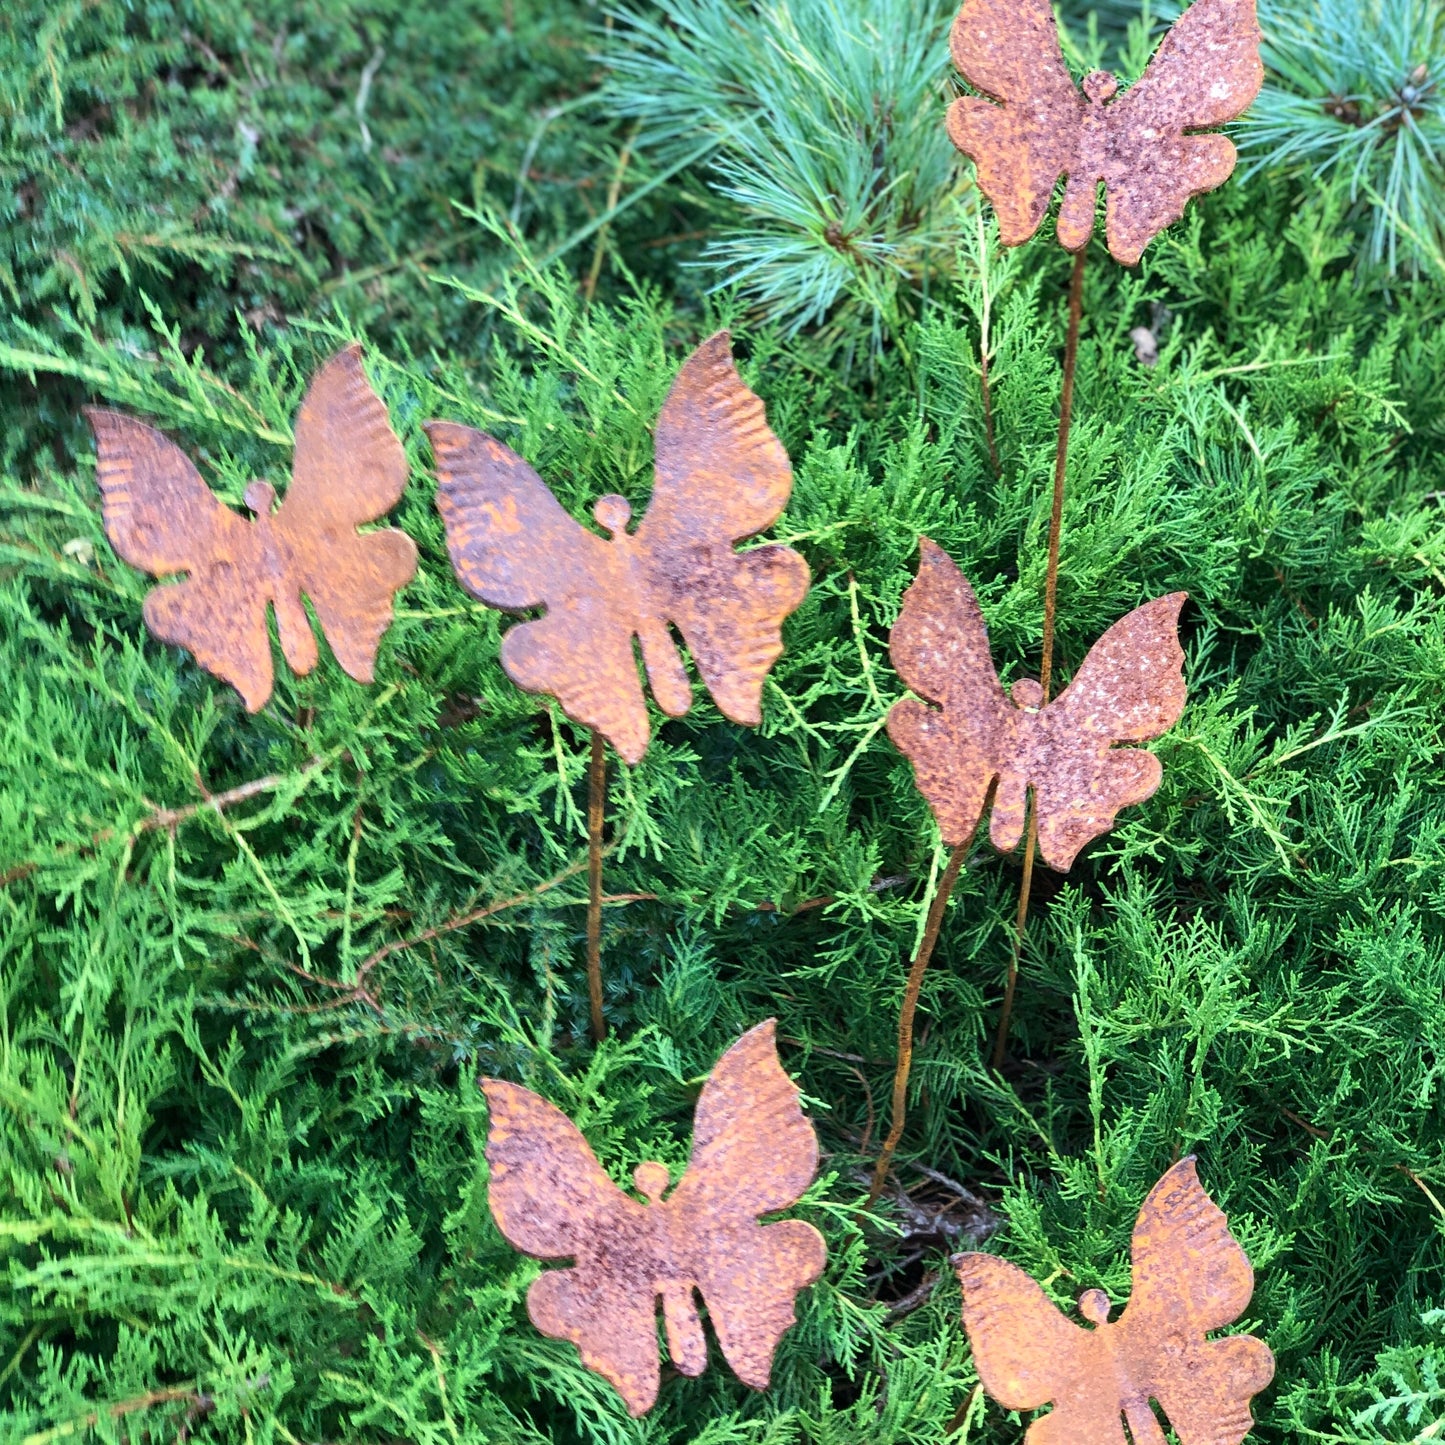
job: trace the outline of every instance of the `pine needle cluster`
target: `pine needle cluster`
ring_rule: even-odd
[[[1258,166],[1288,169],[1347,201],[1348,215],[1334,218],[1360,233],[1361,255],[1390,276],[1404,270],[1445,276],[1445,12],[1428,0],[1309,0],[1274,0],[1262,11],[1271,79],[1240,129],[1244,144]]]
[[[828,321],[846,350],[864,340],[872,351],[911,314],[928,269],[947,275],[965,187],[947,137],[936,121],[947,92],[946,28],[954,7],[943,0],[886,0],[864,9],[835,0],[788,0],[739,6],[703,0],[667,0],[653,13],[620,12],[605,53],[612,73],[605,95],[610,108],[639,122],[638,143],[668,159],[695,150],[701,137],[712,177],[730,217],[702,249],[702,263],[718,283],[735,287],[789,332]]]

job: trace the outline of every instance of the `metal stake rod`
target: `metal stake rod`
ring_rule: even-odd
[[[890,1129],[875,1165],[867,1202],[870,1206],[881,1194],[892,1157],[903,1131],[906,1119],[907,1089],[911,1067],[914,1021],[922,981],[938,937],[947,903],[966,855],[968,839],[954,848],[929,911],[917,954],[910,969],[899,1019],[897,1060],[893,1087]]]
[[[1067,462],[1079,334],[1082,311],[1082,292],[1087,246],[1075,254],[1070,282],[1068,323],[1063,368],[1060,420],[1056,452],[1046,574],[1040,682],[1043,706],[1049,702],[1054,644],[1057,582]],[[993,1050],[992,1065],[996,1072],[1002,1068],[1016,989],[1019,963],[1026,929],[1037,841],[1036,799],[1030,809],[1014,938],[1004,997]]]
[[[587,931],[587,971],[592,1039],[599,1044],[607,1036],[607,1027],[603,1012],[603,998],[600,950],[602,883],[602,838],[606,793],[605,743],[602,734],[594,730],[591,736],[591,754],[589,775],[588,833],[589,837]]]

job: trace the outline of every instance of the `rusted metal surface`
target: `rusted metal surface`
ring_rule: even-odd
[[[866,1204],[871,1207],[883,1191],[894,1154],[906,1124],[908,1084],[911,1071],[914,1023],[923,980],[939,935],[950,896],[966,857],[967,847],[962,842],[954,847],[926,917],[924,931],[906,980],[898,1027],[898,1045],[892,1091],[890,1127],[875,1163]]]
[[[191,651],[200,665],[237,688],[249,712],[257,712],[270,697],[274,679],[266,607],[273,606],[283,655],[294,672],[306,675],[319,661],[317,644],[301,598],[309,598],[340,666],[357,681],[371,683],[377,646],[391,620],[393,595],[416,573],[416,547],[406,533],[390,528],[359,535],[358,526],[380,518],[400,499],[408,477],[407,460],[382,403],[365,379],[359,346],[353,344],[331,358],[314,376],[298,414],[291,483],[279,508],[270,482],[254,481],[244,494],[255,519],[248,521],[216,498],[185,453],[155,428],[110,409],[86,408],[96,441],[106,534],[121,559],[158,577],[187,573],[185,582],[153,588],[144,603],[144,619],[155,637]]]
[[[1122,1422],[1126,1420],[1133,1445],[1166,1445],[1150,1401],[1158,1401],[1182,1445],[1239,1445],[1253,1425],[1249,1400],[1272,1380],[1275,1360],[1267,1344],[1250,1334],[1209,1341],[1207,1333],[1233,1323],[1250,1303],[1254,1276],[1247,1257],[1229,1231],[1225,1216],[1204,1191],[1191,1156],[1174,1165],[1153,1188],[1141,1209],[1132,1237],[1133,1292],[1121,1316],[1111,1324],[1109,1296],[1093,1288],[1080,1295],[1079,1311],[1093,1329],[1070,1323],[1027,1274],[997,1257],[972,1252],[953,1257],[963,1292],[963,1316],[979,1376],[988,1394],[1007,1410],[1028,1410],[1052,1403],[1055,1409],[1032,1424],[1025,1439],[1035,1445],[1077,1441],[1097,1445],[1127,1445]]]
[[[602,842],[606,796],[606,760],[603,736],[595,730],[591,736],[591,753],[589,769],[588,848],[588,899],[586,925],[590,1027],[594,1043],[600,1043],[607,1035],[601,966]]]
[[[682,1179],[666,1198],[669,1169],[656,1161],[638,1164],[632,1179],[644,1205],[610,1182],[578,1129],[555,1107],[523,1087],[496,1079],[482,1081],[491,1116],[488,1150],[490,1208],[503,1235],[519,1250],[544,1260],[574,1259],[573,1267],[541,1273],[528,1290],[528,1312],[539,1331],[575,1343],[586,1366],[614,1384],[633,1417],[647,1413],[657,1398],[660,1378],[656,1324],[657,1300],[661,1299],[670,1356],[680,1373],[694,1377],[705,1369],[708,1355],[695,1296],[700,1294],[726,1360],[744,1383],[766,1389],[777,1343],[794,1321],[794,1297],[822,1274],[826,1251],[820,1232],[801,1220],[759,1225],[757,1217],[792,1206],[812,1181],[819,1160],[816,1137],[799,1104],[799,1091],[780,1066],[775,1047],[775,1021],[752,1028],[723,1055],[704,1086],[696,1107],[691,1158]]]
[[[669,628],[678,628],[718,709],[735,723],[759,724],[763,678],[782,651],[781,623],[802,602],[810,579],[805,561],[794,550],[776,544],[738,553],[735,544],[771,526],[785,507],[793,482],[788,456],[766,422],[761,400],[744,385],[732,362],[729,335],[719,331],[686,360],[664,404],[656,428],[655,488],[643,519],[630,531],[631,506],[621,495],[606,494],[594,504],[593,517],[611,536],[606,540],[570,518],[535,471],[508,447],[474,428],[438,421],[425,424],[436,456],[438,500],[455,574],[470,593],[493,606],[519,612],[545,607],[544,616],[511,628],[503,639],[501,663],[518,687],[554,696],[573,720],[603,734],[626,762],[637,763],[650,741],[650,723],[632,644],[637,638],[653,696],[666,715],[680,717],[691,707],[692,687]]]
[[[1140,606],[1112,626],[1091,649],[1067,688],[1046,706],[1039,682],[1020,678],[1006,697],[991,660],[986,628],[975,596],[956,565],[937,545],[923,537],[919,574],[907,591],[890,639],[890,656],[902,680],[925,701],[904,698],[889,712],[889,737],[913,764],[918,787],[932,808],[945,843],[954,847],[972,837],[995,779],[990,838],[1000,851],[1013,851],[1023,834],[1029,787],[1034,790],[1040,856],[1052,869],[1067,871],[1082,846],[1111,829],[1118,810],[1151,797],[1162,779],[1161,765],[1151,753],[1114,745],[1157,738],[1177,721],[1187,698],[1176,622],[1187,593],[1175,593]]]
[[[981,95],[956,99],[947,115],[953,144],[975,161],[980,188],[995,208],[1004,245],[1020,244],[1038,230],[1060,177],[1068,177],[1056,227],[1060,243],[1071,252],[1084,248],[1093,232],[1098,183],[1106,185],[1106,239],[1114,259],[1132,266],[1154,235],[1181,217],[1189,198],[1221,185],[1235,168],[1236,148],[1223,134],[1193,134],[1241,116],[1258,94],[1263,78],[1255,0],[1196,0],[1165,36],[1139,81],[1121,95],[1114,75],[1095,70],[1076,88],[1063,59],[1050,0],[964,0],[951,31],[952,56],[957,69]]]

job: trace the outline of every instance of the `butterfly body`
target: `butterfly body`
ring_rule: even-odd
[[[1149,1403],[1150,1387],[1136,1378],[1135,1353],[1123,1323],[1107,1323],[1108,1299],[1103,1295],[1104,1319],[1089,1315],[1082,1297],[1079,1311],[1093,1321],[1093,1329],[1077,1329],[1071,1341],[1066,1365],[1060,1361],[1054,1411],[1034,1423],[1026,1435],[1027,1445],[1129,1445],[1166,1445]],[[1004,1393],[1019,1386],[1012,1380],[996,1382]],[[1119,1423],[1121,1415],[1129,1423],[1128,1439]],[[982,1312],[975,1309],[975,1329]]]
[[[651,734],[633,648],[639,647],[649,686],[664,714],[680,717],[692,706],[693,690],[672,632],[679,632],[720,711],[731,720],[754,726],[760,721],[762,680],[781,651],[781,621],[800,604],[809,583],[807,564],[793,549],[773,544],[738,554],[735,544],[774,523],[792,488],[788,457],[767,426],[760,400],[742,384],[733,365],[726,333],[718,333],[700,346],[683,366],[658,419],[653,499],[634,529],[627,499],[610,493],[594,503],[593,518],[611,535],[603,538],[568,516],[536,472],[508,446],[473,428],[441,421],[426,424],[438,462],[438,502],[456,575],[468,590],[488,604],[517,612],[545,608],[544,616],[511,627],[502,639],[502,665],[518,687],[555,696],[572,719],[603,734],[629,764],[640,760]]]
[[[600,497],[593,507],[594,519],[611,533],[607,551],[609,570],[608,596],[618,630],[627,629],[638,641],[650,688],[662,711],[673,718],[683,716],[692,705],[692,686],[669,628],[682,625],[672,598],[674,588],[630,529],[631,505],[617,493]],[[690,559],[694,564],[706,562],[701,553]]]
[[[1187,594],[1178,593],[1147,603],[1113,625],[1090,651],[1069,686],[1045,707],[1039,682],[1022,678],[1005,695],[991,660],[986,627],[973,591],[946,552],[921,538],[919,574],[907,592],[889,643],[894,667],[920,699],[903,699],[890,711],[887,727],[890,737],[913,764],[919,789],[934,811],[944,842],[953,847],[973,835],[994,788],[990,838],[1001,851],[1012,851],[1023,836],[1030,789],[1038,812],[1040,854],[1050,867],[1067,872],[1082,846],[1111,828],[1118,810],[1151,797],[1162,779],[1162,766],[1152,754],[1116,744],[1156,737],[1177,722],[1186,698],[1176,621]]]
[[[740,1379],[756,1388],[766,1388],[777,1343],[794,1321],[793,1296],[821,1274],[826,1254],[821,1234],[801,1220],[759,1224],[758,1217],[794,1203],[816,1171],[818,1144],[798,1105],[798,1092],[777,1061],[771,1020],[746,1033],[719,1061],[698,1100],[691,1160],[681,1182],[668,1194],[669,1171],[656,1161],[639,1165],[633,1179],[644,1204],[608,1180],[577,1128],[555,1108],[519,1085],[496,1080],[482,1082],[492,1117],[487,1153],[491,1173],[489,1203],[500,1230],[516,1247],[543,1259],[572,1259],[568,1268],[543,1272],[528,1289],[528,1313],[539,1331],[576,1344],[586,1365],[614,1383],[633,1415],[643,1414],[655,1402],[660,1379],[655,1320],[660,1301],[671,1360],[685,1376],[702,1373],[709,1355],[696,1300],[703,1299],[724,1355]]]
[[[1126,1445],[1123,1420],[1135,1445],[1164,1445],[1165,1438],[1150,1401],[1162,1408],[1182,1445],[1238,1445],[1253,1425],[1248,1401],[1273,1378],[1274,1357],[1265,1343],[1248,1334],[1211,1341],[1207,1333],[1233,1322],[1249,1304],[1254,1274],[1222,1215],[1199,1183],[1194,1159],[1186,1158],[1168,1170],[1142,1207],[1132,1240],[1133,1292],[1119,1320],[1110,1322],[1110,1301],[1102,1290],[1085,1291],[1078,1304],[1091,1329],[1070,1323],[1027,1274],[995,1256],[968,1253],[954,1258],[962,1287],[964,1319],[980,1378],[991,1396],[1007,1409],[1029,1410],[1052,1402],[1053,1410],[1030,1425],[1026,1445]]]
[[[1117,260],[1134,265],[1151,237],[1180,217],[1189,198],[1222,185],[1234,168],[1236,149],[1224,135],[1193,133],[1239,116],[1257,96],[1263,77],[1254,0],[1196,0],[1164,38],[1141,79],[1120,96],[1116,78],[1104,71],[1091,72],[1077,89],[1064,62],[1049,0],[963,0],[950,36],[955,66],[982,94],[958,98],[950,108],[947,127],[956,146],[976,162],[979,186],[995,207],[1003,244],[1020,244],[1037,231],[1059,179],[1067,178],[1057,229],[1060,243],[1071,252],[1086,246],[1093,232],[1098,185],[1105,185],[1107,245]]]
[[[319,661],[319,652],[296,578],[302,574],[294,540],[274,514],[276,496],[273,486],[261,480],[249,485],[243,497],[254,518],[247,525],[247,543],[239,558],[241,568],[255,579],[256,587],[251,600],[263,610],[269,602],[275,618],[281,651],[292,671],[302,676],[312,671]],[[165,597],[163,592],[151,596]]]
[[[130,564],[162,577],[185,573],[186,581],[151,589],[142,608],[147,627],[161,640],[188,649],[203,667],[237,687],[249,712],[259,711],[271,694],[274,678],[266,621],[267,606],[274,610],[281,649],[290,668],[300,676],[316,668],[320,654],[303,598],[309,598],[342,669],[360,682],[372,681],[377,644],[390,621],[393,595],[416,573],[416,547],[407,535],[393,528],[360,535],[358,525],[377,519],[401,498],[409,468],[382,404],[366,382],[355,345],[332,357],[315,375],[299,413],[292,483],[279,508],[270,482],[253,481],[244,493],[251,520],[237,514],[210,491],[186,455],[160,431],[123,414],[93,407],[85,412],[95,433],[106,531],[117,553]]]

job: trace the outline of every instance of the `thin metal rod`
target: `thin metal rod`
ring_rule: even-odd
[[[914,1021],[922,982],[939,934],[946,907],[970,843],[966,840],[953,849],[928,914],[922,939],[908,976],[898,1024],[898,1051],[893,1085],[890,1128],[875,1166],[867,1202],[870,1206],[881,1194],[892,1157],[903,1132],[906,1120],[907,1088],[911,1069]]]
[[[1010,962],[1002,1006],[993,1049],[992,1066],[996,1073],[1002,1070],[1010,1021],[1013,1007],[1022,948],[1025,935],[1037,841],[1037,813],[1031,808],[1028,830],[1026,836],[1021,883]]]
[[[1046,573],[1040,681],[1043,705],[1048,703],[1051,689],[1060,542],[1079,335],[1082,313],[1083,284],[1087,247],[1075,254],[1070,282],[1068,323],[1063,368],[1060,417],[1056,451]],[[1037,801],[1030,810],[1012,952],[992,1058],[994,1071],[1002,1069],[1015,994],[1019,965],[1026,929],[1037,842]]]
[[[1056,452],[1045,586],[1044,615],[1040,680],[1044,701],[1049,699],[1052,672],[1057,584],[1068,450],[1071,424],[1078,343],[1082,311],[1083,281],[1087,251],[1086,247],[1075,254],[1070,284],[1068,326],[1063,366],[1060,418]]]
[[[600,955],[600,939],[602,896],[602,839],[606,793],[606,767],[604,739],[598,731],[592,731],[589,777],[588,832],[589,836],[587,930],[587,971],[592,1039],[599,1043],[607,1036],[607,1027],[603,1012],[603,997]]]
[[[980,349],[980,374],[983,415],[987,448],[993,473],[996,479],[1001,476],[1001,466],[995,438],[994,420],[989,373],[988,355],[986,349]]]
[[[987,448],[993,473],[996,479],[1001,478],[1001,467],[996,441],[989,369],[989,360],[991,345],[991,300],[988,269],[989,246],[987,230],[981,207],[975,214],[978,237],[979,276],[981,297],[979,358],[982,406]]]

